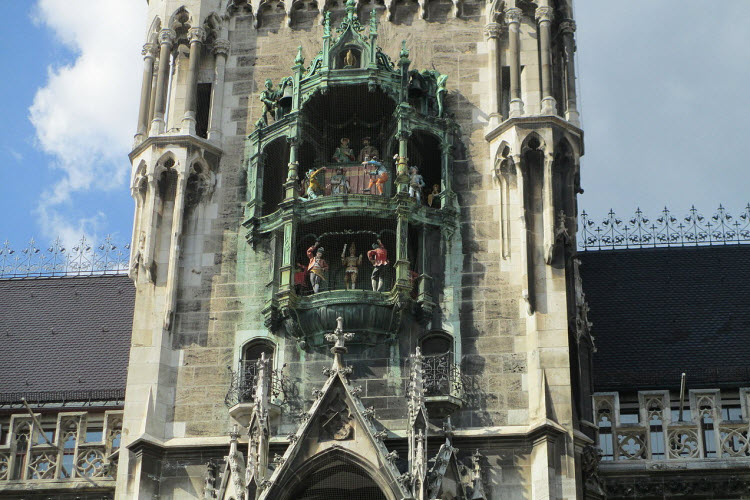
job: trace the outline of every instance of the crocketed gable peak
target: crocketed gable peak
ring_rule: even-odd
[[[404,484],[406,478],[402,476],[394,464],[398,456],[396,452],[389,452],[383,442],[386,432],[377,430],[373,410],[364,407],[358,395],[361,389],[352,386],[348,378],[352,368],[344,365],[340,356],[346,352],[345,342],[352,338],[353,334],[344,333],[340,318],[336,332],[327,336],[327,340],[336,343],[331,350],[334,354],[333,366],[326,371],[328,378],[320,391],[316,391],[317,398],[307,413],[303,415],[302,422],[296,433],[290,436],[290,445],[271,476],[262,486],[261,500],[292,500],[318,489],[322,492],[328,483],[338,482],[337,488],[350,487],[353,497],[389,500],[413,499],[412,495]]]

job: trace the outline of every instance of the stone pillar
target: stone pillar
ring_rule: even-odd
[[[564,57],[564,64],[566,76],[566,82],[565,86],[566,100],[565,118],[574,125],[580,127],[580,118],[577,106],[576,81],[574,55],[576,50],[574,36],[576,29],[576,23],[571,19],[566,19],[560,23],[560,31],[563,37]]]
[[[148,130],[148,121],[150,108],[152,85],[156,48],[155,44],[147,43],[143,45],[142,54],[144,57],[144,67],[137,129],[136,142],[139,143],[145,138]]]
[[[198,72],[203,41],[205,40],[206,34],[204,29],[198,27],[189,29],[188,37],[190,45],[189,64],[186,84],[185,107],[185,111],[182,123],[182,132],[191,135],[195,135],[196,121],[196,105],[197,83]]]
[[[148,114],[147,119],[147,123],[149,127],[154,117],[156,93],[157,77],[160,65],[157,59],[154,63],[153,74],[151,83],[150,98]]]
[[[220,141],[222,137],[222,117],[224,88],[225,68],[230,45],[228,40],[225,39],[215,40],[213,50],[215,57],[215,68],[214,81],[212,91],[212,101],[210,123],[210,129],[208,135],[209,140],[213,140]]]
[[[499,60],[498,56],[499,50],[499,38],[501,31],[501,26],[497,23],[492,22],[487,24],[484,32],[488,45],[488,62],[490,89],[489,88],[488,123],[489,127],[494,128],[502,119],[499,108],[501,72],[499,66]]]
[[[520,116],[524,114],[524,105],[521,93],[520,41],[520,23],[522,15],[521,9],[517,8],[511,8],[506,10],[505,17],[505,21],[508,26],[509,40],[508,50],[509,52],[510,77],[510,109],[509,113],[510,117]]]
[[[170,29],[162,29],[159,34],[160,51],[159,60],[159,69],[156,86],[156,94],[153,120],[151,126],[151,135],[157,135],[163,133],[165,128],[165,116],[170,67],[169,60],[172,47],[176,38],[176,34],[174,30]]]
[[[298,190],[297,186],[298,176],[298,156],[299,140],[295,137],[288,137],[287,140],[289,144],[290,148],[289,152],[288,173],[286,182],[284,184],[285,200],[292,200],[298,198]]]
[[[551,24],[554,13],[553,8],[548,6],[540,6],[535,10],[535,15],[539,28],[539,42],[540,52],[542,93],[541,110],[541,114],[553,115],[557,114],[557,109],[556,102],[552,94],[551,73],[552,69],[551,54]]]

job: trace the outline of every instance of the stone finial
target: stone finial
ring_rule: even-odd
[[[343,363],[340,356],[348,352],[345,342],[353,339],[355,335],[354,333],[344,333],[343,328],[343,317],[337,317],[337,326],[334,332],[325,335],[325,339],[329,342],[334,343],[334,345],[331,349],[331,351],[334,355],[334,364],[331,373],[339,371],[337,370],[343,367]]]
[[[297,54],[295,58],[295,65],[300,65],[300,66],[304,64],[304,58],[302,54],[302,47],[303,46],[299,45]]]
[[[377,19],[377,13],[376,9],[373,8],[370,14],[369,27],[369,32],[370,36],[377,35],[378,20]]]

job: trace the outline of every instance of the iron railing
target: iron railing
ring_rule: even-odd
[[[76,244],[68,249],[59,238],[46,248],[40,247],[34,239],[30,240],[26,247],[19,250],[13,249],[7,239],[0,248],[0,278],[15,278],[123,274],[129,270],[130,247],[129,243],[119,246],[113,243],[111,236],[107,236],[99,245],[89,242],[84,235]]]
[[[429,397],[434,396],[451,396],[459,398],[461,397],[463,390],[460,367],[454,360],[454,356],[452,352],[448,352],[440,355],[427,355],[422,357],[423,385],[425,392],[425,396]]]
[[[230,387],[225,397],[225,403],[228,408],[240,403],[248,403],[253,401],[255,394],[255,387],[257,375],[257,360],[241,360],[237,371],[232,371]],[[280,370],[270,370],[269,397],[273,400],[283,399],[285,393],[284,388],[284,379]]]
[[[713,215],[706,217],[693,206],[684,217],[677,217],[666,207],[656,219],[650,219],[638,208],[633,217],[624,219],[619,217],[611,210],[605,219],[597,223],[584,211],[581,216],[578,244],[582,250],[601,250],[625,248],[640,248],[723,245],[750,243],[750,203],[736,216],[729,214],[721,204]]]
[[[24,400],[31,405],[41,405],[51,403],[58,403],[62,404],[71,403],[80,403],[84,405],[88,405],[92,403],[111,402],[124,403],[125,389],[107,389],[105,390],[79,390],[57,391],[40,391],[18,392],[0,393],[0,406],[6,405],[19,404]]]

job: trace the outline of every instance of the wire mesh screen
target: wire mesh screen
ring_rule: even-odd
[[[325,94],[315,95],[304,107],[303,112],[305,119],[313,126],[305,128],[306,140],[314,142],[319,164],[331,162],[341,144],[342,137],[348,139],[348,146],[351,150],[351,157],[339,156],[336,161],[347,163],[359,163],[363,159],[359,157],[365,144],[365,138],[369,138],[369,144],[377,149],[381,158],[387,157],[395,121],[391,119],[395,106],[395,102],[379,89],[371,92],[366,85],[352,85],[348,86],[333,87]],[[310,168],[314,165],[300,165],[304,168]]]
[[[295,492],[288,498],[295,500],[387,500],[384,494],[364,469],[356,465],[331,457],[320,467],[305,478]]]
[[[307,270],[310,260],[308,250],[317,253],[317,248],[323,247],[323,259],[328,267],[319,291],[343,290],[354,281],[353,290],[372,290],[373,266],[367,254],[380,239],[387,253],[388,264],[381,267],[378,278],[382,275],[383,285],[380,291],[391,290],[395,280],[394,264],[396,255],[396,221],[392,219],[385,219],[370,217],[336,217],[301,226],[298,232],[296,257],[298,267],[295,279],[295,287],[298,294],[304,295],[312,293]],[[317,241],[319,247],[312,249]],[[351,272],[356,269],[356,273]]]

